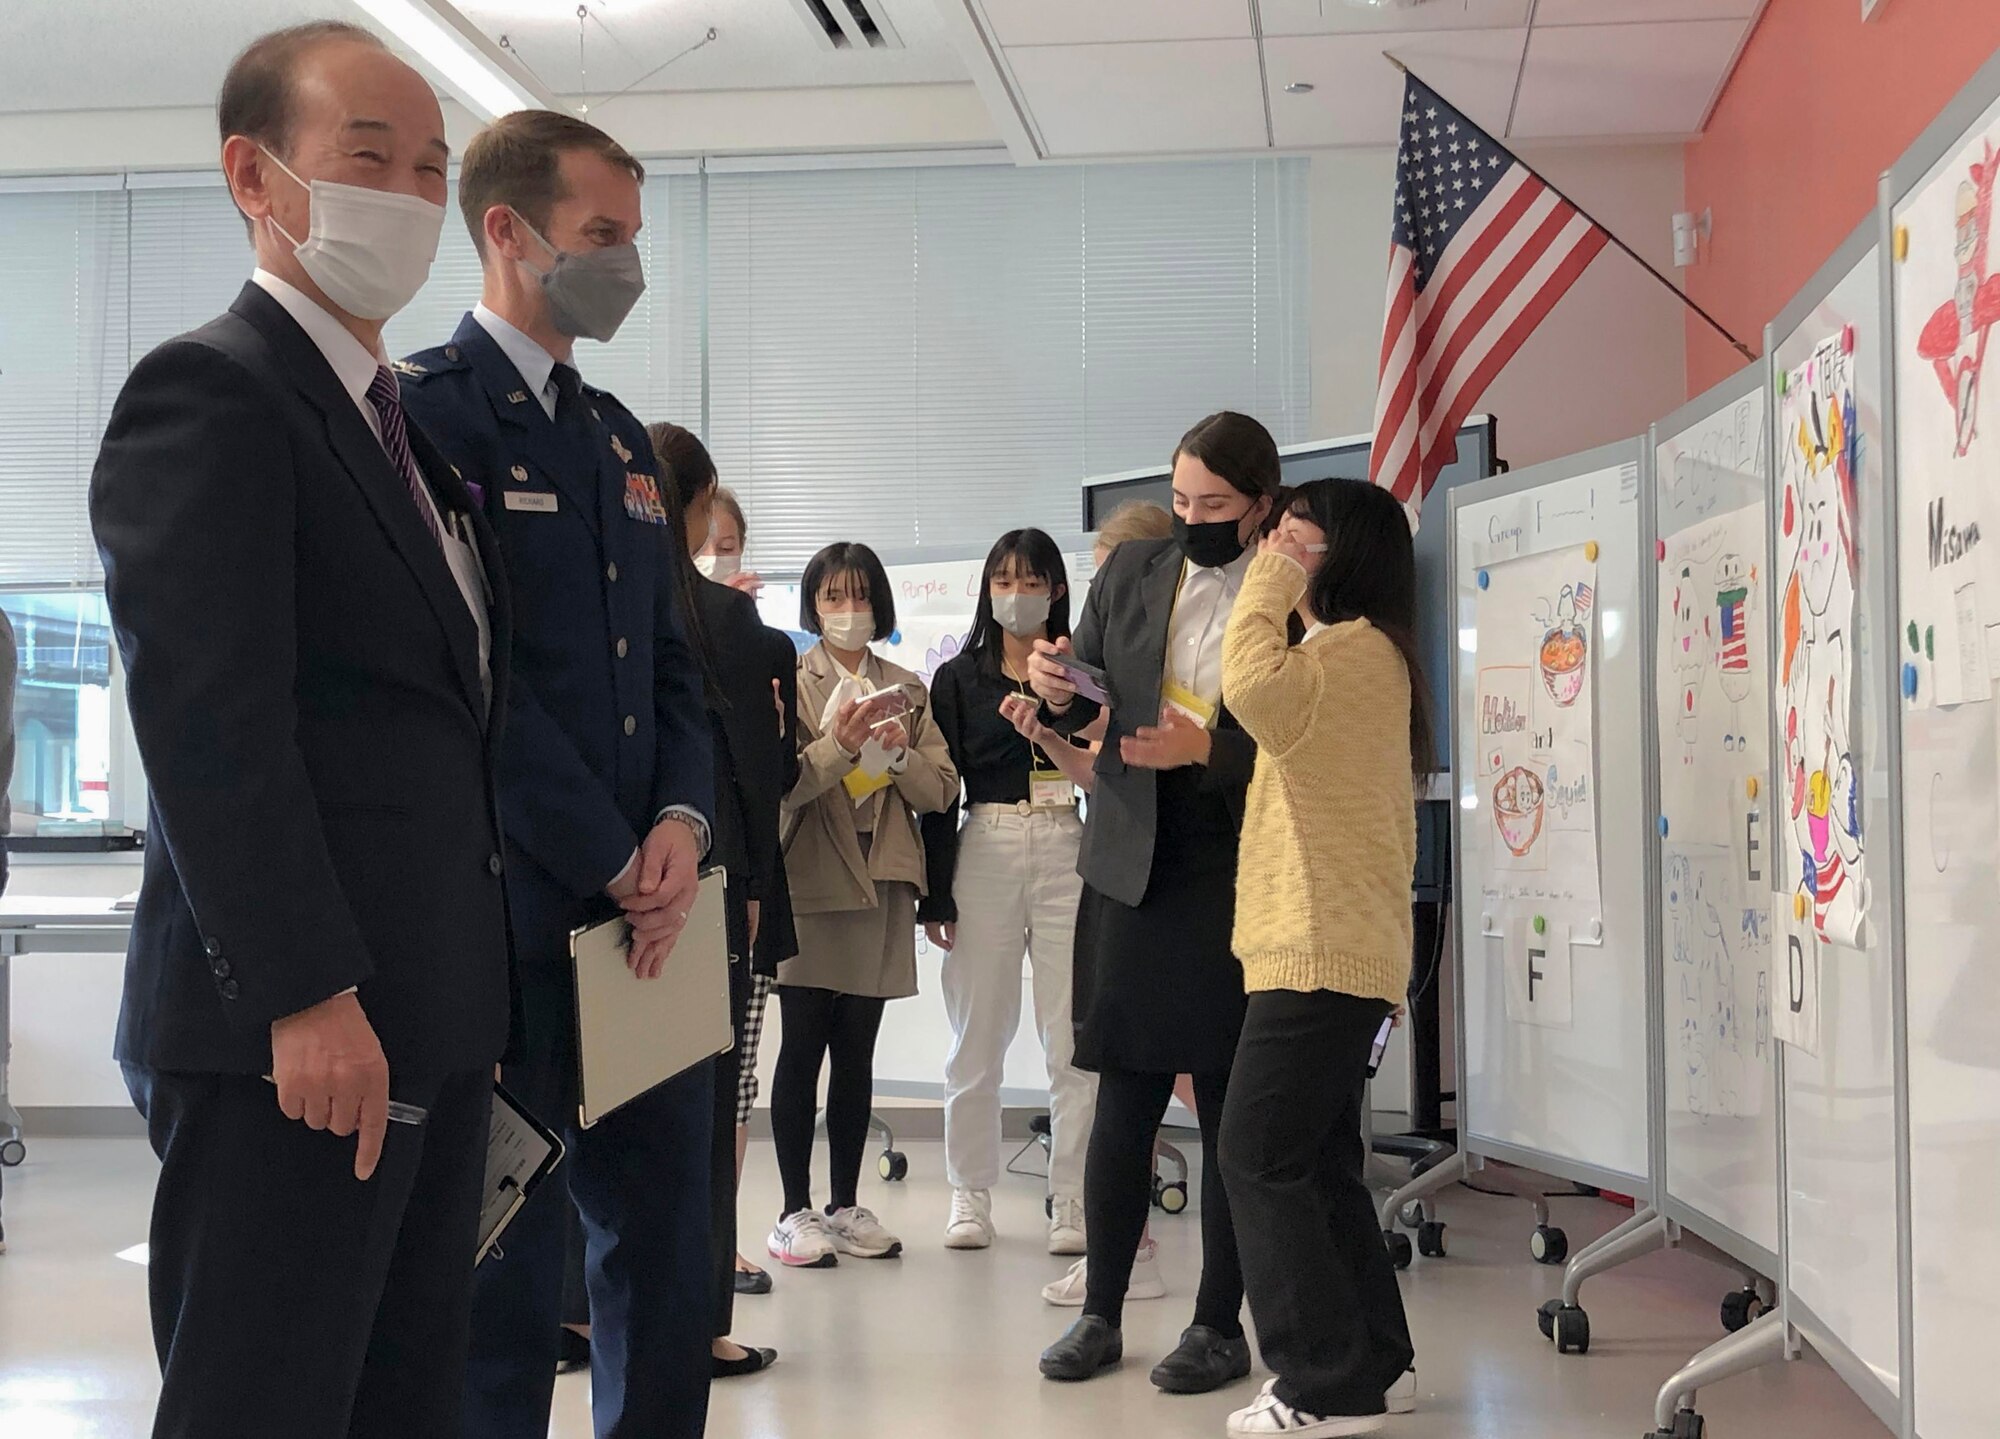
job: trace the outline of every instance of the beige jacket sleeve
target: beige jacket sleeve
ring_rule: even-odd
[[[960,780],[942,732],[933,720],[929,704],[924,704],[917,716],[917,727],[905,752],[905,765],[899,772],[893,772],[891,778],[898,793],[914,814],[941,813],[960,797]]]
[[[844,779],[855,768],[856,760],[843,753],[832,733],[819,734],[817,709],[821,697],[808,698],[808,686],[802,682],[798,687],[799,711],[796,717],[796,730],[800,743],[799,779],[784,800],[783,809],[788,814],[804,809]]]

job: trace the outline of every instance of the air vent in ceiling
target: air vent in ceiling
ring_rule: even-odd
[[[874,50],[903,49],[903,43],[886,12],[885,0],[791,0],[821,48],[836,50]]]

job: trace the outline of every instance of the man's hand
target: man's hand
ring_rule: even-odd
[[[926,922],[924,929],[929,942],[935,947],[948,951],[955,949],[956,933],[956,922]]]
[[[1073,652],[1070,638],[1066,636],[1053,641],[1037,638],[1027,663],[1029,683],[1036,695],[1054,711],[1059,713],[1067,711],[1074,701],[1077,691],[1064,670],[1048,657],[1057,654],[1069,655]]]
[[[343,1137],[359,1133],[354,1168],[356,1179],[365,1181],[372,1176],[380,1158],[388,1122],[389,1070],[381,1045],[355,994],[341,994],[271,1023],[272,1078],[277,1088],[279,1105],[288,1118]]]
[[[1129,766],[1163,770],[1208,763],[1211,750],[1211,737],[1206,728],[1195,723],[1177,710],[1163,709],[1159,726],[1140,728],[1120,741],[1120,755]]]
[[[636,889],[618,899],[633,930],[628,962],[636,976],[649,980],[659,975],[689,917],[699,880],[697,838],[691,826],[670,815],[654,826],[641,848],[636,869]]]

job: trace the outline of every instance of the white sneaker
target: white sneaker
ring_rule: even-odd
[[[1139,1249],[1125,1297],[1127,1301],[1150,1300],[1165,1298],[1167,1290],[1158,1265],[1156,1244],[1149,1242]],[[1064,1277],[1044,1287],[1043,1298],[1048,1304],[1058,1307],[1080,1307],[1085,1303],[1087,1291],[1087,1259],[1079,1259]]]
[[[946,1248],[956,1250],[979,1250],[989,1248],[995,1237],[995,1230],[991,1216],[991,1191],[955,1188],[944,1241]]]
[[[772,1257],[786,1266],[796,1268],[830,1268],[838,1264],[835,1242],[829,1233],[825,1218],[817,1209],[805,1209],[783,1217],[768,1237],[767,1248]]]
[[[1385,1391],[1385,1401],[1388,1413],[1396,1415],[1409,1414],[1415,1412],[1417,1396],[1416,1373],[1413,1366]]]
[[[1074,1256],[1088,1253],[1083,1204],[1079,1199],[1058,1197],[1053,1200],[1048,1239],[1048,1253],[1060,1256]]]
[[[1350,1416],[1318,1416],[1294,1409],[1276,1396],[1273,1389],[1269,1388],[1253,1404],[1232,1414],[1227,1421],[1227,1432],[1231,1439],[1258,1439],[1262,1436],[1283,1436],[1287,1439],[1332,1439],[1377,1433],[1384,1425],[1384,1415]]]
[[[871,1259],[898,1257],[904,1249],[901,1240],[885,1229],[868,1208],[857,1206],[835,1211],[826,1221],[833,1245],[840,1254],[858,1258]]]

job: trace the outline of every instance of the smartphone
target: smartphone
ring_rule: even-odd
[[[1103,670],[1079,660],[1072,654],[1055,653],[1044,656],[1064,671],[1065,675],[1080,695],[1101,705],[1112,704],[1109,692],[1108,678]]]
[[[1367,1068],[1367,1076],[1371,1079],[1376,1076],[1388,1045],[1394,1025],[1393,1017],[1384,1019],[1374,1040]]]
[[[907,689],[900,685],[893,685],[859,697],[855,702],[860,708],[876,705],[880,712],[872,725],[877,725],[908,714],[913,706]]]

